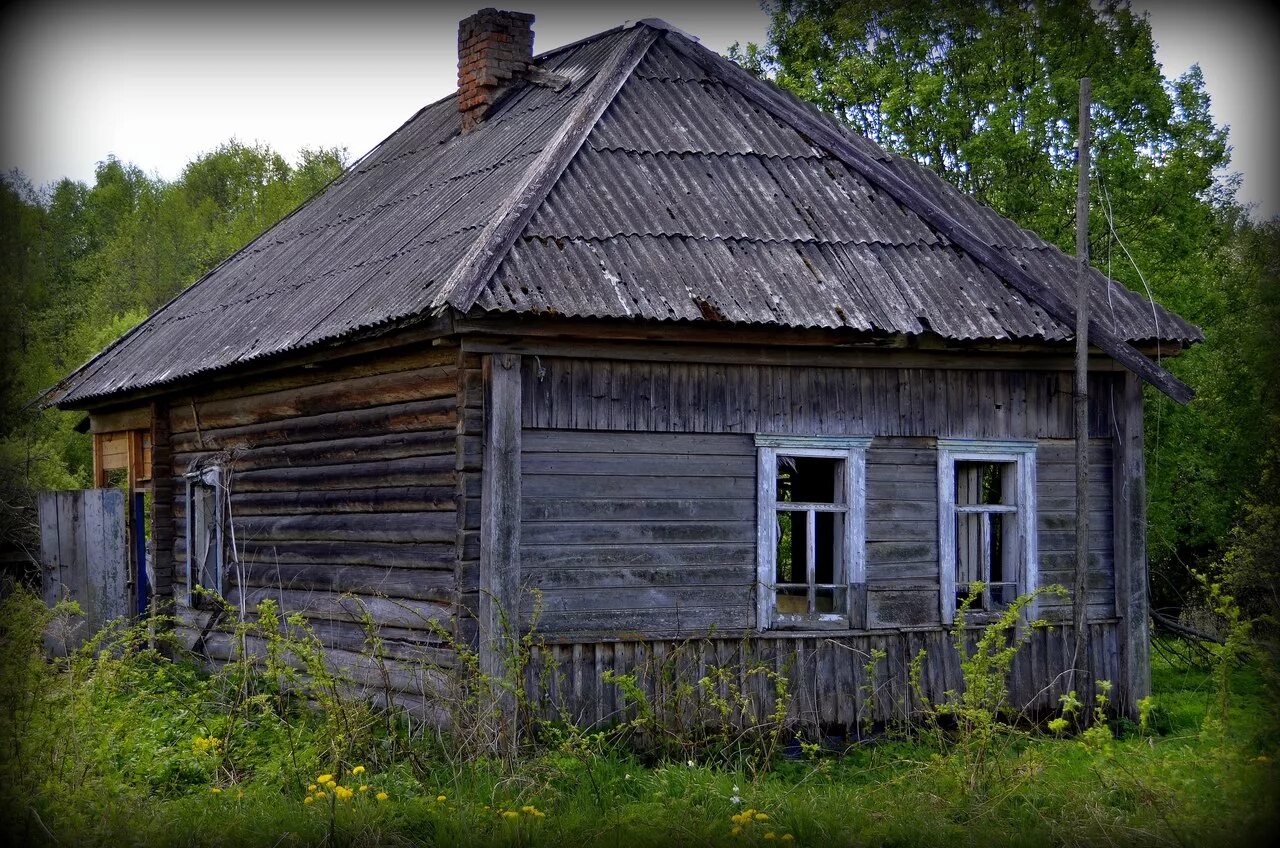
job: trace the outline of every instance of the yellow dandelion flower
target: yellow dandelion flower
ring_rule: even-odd
[[[326,784],[333,779],[332,774],[325,773],[320,775],[316,778],[316,782],[320,784]]]
[[[323,791],[317,791],[314,797],[317,799],[325,799],[328,795]]]
[[[528,814],[530,814],[534,812],[536,808],[530,805],[526,805],[521,808],[521,812]]]
[[[359,786],[359,792],[363,793],[368,791],[369,790],[369,786],[367,784],[363,784]]]
[[[538,818],[545,818],[546,814],[543,812],[536,809],[533,813],[534,816]]]
[[[518,813],[513,810],[507,810],[502,813],[502,817],[509,819],[513,819],[518,817]]]
[[[771,841],[776,839],[776,835],[774,831],[770,831],[765,833],[763,839]]]
[[[781,840],[785,842],[790,842],[794,840],[794,836],[789,833],[782,835]]]
[[[447,796],[443,794],[441,794],[436,797],[436,801],[439,802],[443,802],[447,800]]]
[[[325,785],[330,789],[334,789],[337,785],[337,781],[330,779],[332,780],[327,781]]]
[[[742,827],[738,826],[734,826],[731,831],[731,835],[737,836],[742,834]]]
[[[314,797],[308,796],[303,799],[303,803],[306,805],[311,805],[314,801]]]
[[[314,792],[317,788],[317,784],[312,783],[308,785],[307,790],[310,792]]]
[[[754,819],[761,822],[769,820],[769,816],[765,813],[761,812],[754,815]]]
[[[355,775],[363,774],[366,770],[365,766],[361,765],[356,765],[352,770],[352,774]]]
[[[378,792],[375,797],[379,801],[386,801],[389,797],[387,793],[383,792]]]
[[[222,789],[218,787],[211,787],[209,791],[213,794],[221,794]]]

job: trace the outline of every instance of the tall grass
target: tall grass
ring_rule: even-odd
[[[0,603],[0,833],[12,845],[625,845],[1145,845],[1250,844],[1276,826],[1276,755],[1279,742],[1265,678],[1235,656],[1231,668],[1178,669],[1159,664],[1146,729],[1104,719],[1083,736],[1013,732],[1000,716],[998,687],[984,703],[953,701],[934,709],[987,710],[973,719],[998,741],[981,749],[982,779],[975,783],[975,750],[960,721],[924,732],[906,727],[838,752],[786,744],[782,717],[746,746],[742,735],[702,734],[691,749],[664,729],[664,748],[638,748],[626,731],[589,732],[561,722],[544,725],[537,741],[503,757],[482,746],[450,745],[450,734],[413,731],[393,710],[372,707],[326,666],[323,647],[300,619],[284,620],[268,605],[251,626],[266,652],[209,672],[173,646],[151,647],[148,626],[116,624],[83,650],[64,658],[47,659],[40,640],[73,609],[46,610],[37,598],[19,589]],[[1007,642],[993,637],[988,655],[967,658],[998,677]],[[737,695],[708,673],[706,687],[720,694],[725,714],[738,713]],[[633,712],[659,722],[656,710]]]

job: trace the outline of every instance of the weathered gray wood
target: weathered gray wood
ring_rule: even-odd
[[[1123,383],[1118,398],[1116,449],[1117,496],[1115,514],[1116,613],[1122,617],[1118,632],[1118,662],[1122,689],[1122,708],[1131,716],[1136,716],[1138,701],[1151,693],[1151,667],[1148,617],[1149,613],[1146,538],[1146,495],[1142,385],[1130,375]]]
[[[521,524],[520,519],[521,487],[521,357],[505,354],[496,354],[485,358],[486,407],[480,546],[479,654],[481,672],[497,679],[504,678],[508,662],[505,635],[518,629]],[[515,702],[510,692],[498,693],[506,721],[514,722]]]
[[[60,600],[63,594],[61,548],[59,538],[59,525],[58,492],[41,492],[38,497],[38,518],[40,529],[42,588],[42,596],[46,605],[52,607]]]
[[[694,362],[662,362],[648,364],[644,383],[628,378],[636,362],[580,357],[538,357],[538,363],[527,365],[522,415],[525,427],[564,430],[606,430],[643,436],[646,431],[693,432],[713,438],[729,433],[830,434],[874,433],[878,436],[1036,438],[1045,436],[1071,439],[1071,392],[1045,391],[1036,396],[1035,415],[1009,415],[1008,409],[1033,409],[1031,394],[1041,378],[1069,379],[1069,372],[1041,374],[1012,371],[970,371],[916,368],[841,369],[832,367],[754,365],[740,361],[708,366]],[[949,381],[955,384],[941,411],[924,404],[924,394]],[[612,449],[597,431],[584,451],[619,454],[637,451],[623,443]],[[1102,404],[1091,405],[1090,424],[1094,437],[1109,438]],[[566,386],[564,396],[544,388]],[[742,388],[725,392],[725,384]],[[699,455],[713,452],[696,446]]]
[[[1091,79],[1086,77],[1080,80],[1077,155],[1075,337],[1075,366],[1073,383],[1075,504],[1075,563],[1073,585],[1073,623],[1075,634],[1073,676],[1079,678],[1088,673],[1089,631],[1087,623],[1089,556],[1089,463],[1088,448],[1089,418],[1088,351],[1090,327],[1088,255]]]
[[[85,543],[83,551],[85,558],[85,594],[89,629],[94,630],[110,621],[130,614],[128,571],[131,559],[128,554],[126,528],[125,493],[119,489],[90,490],[83,500]]]
[[[48,647],[59,652],[66,648],[73,648],[112,620],[132,613],[128,579],[129,558],[125,530],[125,494],[118,489],[92,489],[75,491],[43,492],[38,499],[38,514],[41,532],[42,596],[50,606],[64,599],[79,602],[83,616],[73,623],[69,632],[56,634],[48,641]]]

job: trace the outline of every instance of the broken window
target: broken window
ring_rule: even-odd
[[[861,497],[866,439],[761,437],[756,439],[760,452],[759,516],[760,526],[759,565],[760,572],[759,619],[761,627],[810,626],[849,627],[853,591],[863,583],[863,521]]]
[[[955,607],[971,594],[975,585],[979,586],[970,603],[971,610],[998,611],[1007,607],[1021,594],[1032,590],[1035,584],[1034,518],[1034,444],[939,440],[939,478],[942,605],[944,622],[953,620]]]
[[[211,608],[223,593],[224,551],[224,513],[221,494],[219,469],[213,467],[187,473],[186,478],[186,566],[188,602],[192,608]]]

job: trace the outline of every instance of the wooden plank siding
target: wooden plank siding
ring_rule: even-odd
[[[759,724],[775,708],[777,684],[766,672],[785,678],[789,692],[787,719],[796,728],[856,734],[867,726],[919,718],[922,705],[910,682],[910,662],[923,651],[920,681],[924,696],[936,704],[964,688],[953,633],[938,628],[855,634],[768,633],[746,637],[726,637],[718,634],[682,639],[639,638],[621,633],[616,638],[535,643],[526,677],[532,708],[541,718],[570,720],[585,726],[606,725],[631,715],[618,687],[603,680],[604,670],[633,675],[660,719],[691,727],[721,720],[697,681],[709,673],[735,681],[750,703],[743,725]],[[1008,708],[1015,713],[1042,714],[1058,709],[1070,664],[1071,625],[1032,630],[1011,671]],[[1121,672],[1115,622],[1090,623],[1093,652],[1089,667],[1095,679],[1117,681]],[[886,652],[868,675],[873,649]],[[676,681],[693,683],[692,692],[678,693]],[[972,652],[977,630],[966,632],[967,650]]]
[[[657,362],[539,356],[524,356],[523,419],[525,427],[535,429],[585,429],[638,432],[760,433],[1022,439],[1072,439],[1072,377],[1069,371],[951,370],[944,368],[851,368],[687,362]],[[1090,437],[1111,438],[1109,391],[1117,379],[1112,373],[1091,374]]]
[[[912,707],[906,668],[918,649],[927,649],[926,690],[931,699],[961,685],[958,659],[940,622],[936,438],[940,437],[1035,441],[1039,585],[1071,583],[1074,493],[1070,373],[1065,371],[970,370],[955,368],[827,367],[538,356],[532,343],[524,356],[520,551],[523,624],[529,627],[537,604],[542,668],[530,671],[529,686],[544,680],[544,707],[589,723],[618,715],[620,697],[597,679],[597,667],[652,675],[654,661],[682,650],[700,652],[690,668],[704,668],[720,654],[766,658],[777,667],[800,668],[794,687],[798,719],[811,724],[852,726],[863,716],[862,688],[870,684],[885,702],[873,708],[878,722]],[[866,455],[867,630],[802,634],[755,630],[755,519],[756,433],[874,436]],[[1099,648],[1092,664],[1094,676],[1120,682],[1119,637],[1115,620],[1112,394],[1124,377],[1104,371],[1091,375],[1091,538],[1090,617]],[[1010,680],[1018,707],[1052,709],[1060,693],[1053,684],[1069,655],[1061,626],[1036,635],[1019,656]],[[1070,600],[1048,597],[1039,605],[1040,616],[1069,625]],[[890,656],[876,681],[861,680],[870,650],[883,648]]]
[[[750,437],[736,434],[626,433],[574,430],[526,430],[523,438],[520,548],[523,622],[530,625],[536,601],[539,608],[538,630],[554,637],[572,633],[626,634],[633,638],[680,636],[711,631],[737,633],[754,629],[756,449]],[[875,629],[937,625],[940,621],[937,528],[937,472],[933,439],[876,438],[867,453],[867,575],[870,628]],[[1041,585],[1069,584],[1074,537],[1070,524],[1074,501],[1071,442],[1045,439],[1039,446],[1037,485]],[[1110,479],[1111,447],[1107,440],[1092,439],[1094,551],[1090,615],[1098,619],[1114,614]],[[1040,605],[1043,616],[1058,620],[1070,602],[1051,596]]]
[[[168,495],[164,509],[155,510],[172,529],[172,592],[184,641],[193,645],[206,629],[209,613],[187,608],[184,474],[196,461],[217,460],[230,493],[230,537],[236,553],[227,560],[225,595],[230,604],[252,610],[261,599],[274,598],[286,612],[302,612],[337,658],[357,658],[367,638],[360,620],[369,615],[377,625],[400,688],[379,697],[422,704],[424,674],[410,672],[404,663],[452,664],[452,650],[437,628],[454,631],[459,588],[460,471],[468,462],[458,404],[465,391],[459,348],[453,345],[419,344],[257,377],[240,384],[167,400],[165,422],[155,429],[169,471],[156,490]],[[221,635],[230,624],[222,621],[200,645],[213,659],[227,659],[232,646]],[[343,668],[358,670],[357,681],[385,688],[386,681],[354,660]]]

